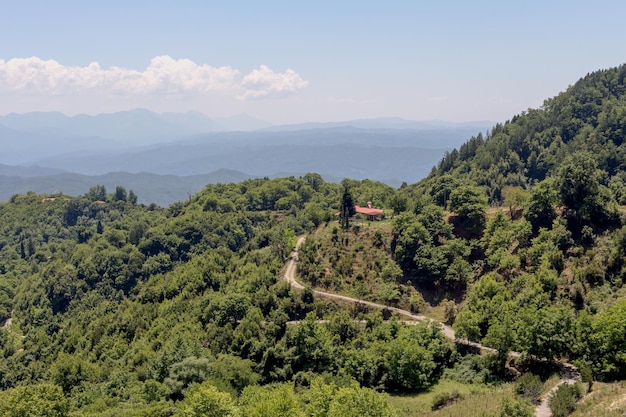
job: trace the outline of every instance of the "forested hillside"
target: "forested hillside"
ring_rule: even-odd
[[[406,190],[410,200],[425,198],[452,211],[453,236],[469,237],[467,292],[455,324],[459,333],[499,348],[516,350],[549,357],[566,357],[592,369],[595,379],[625,378],[624,299],[625,258],[624,193],[626,102],[626,66],[590,73],[557,97],[546,100],[542,109],[530,110],[501,125],[496,125],[489,134],[472,138],[457,151],[448,154],[426,179]],[[419,277],[434,274],[431,268],[423,269],[418,261],[426,245],[422,245],[410,254],[411,268]],[[432,246],[443,248],[451,241],[445,236]],[[399,243],[408,232],[404,229],[398,236]],[[446,280],[456,276],[446,269]],[[487,203],[492,207],[487,217]]]
[[[624,169],[626,165],[626,65],[587,75],[556,97],[546,100],[542,109],[530,110],[491,130],[486,136],[478,135],[445,157],[425,180],[408,188],[405,193],[414,201],[424,198],[452,211],[453,236],[469,238],[469,268],[465,267],[468,287],[456,324],[459,333],[494,346],[550,357],[566,357],[592,369],[596,378],[625,378],[626,363],[622,361],[625,344],[623,323],[626,304],[624,297],[625,261],[624,197]],[[419,261],[426,245],[420,245],[409,257],[410,268],[419,276],[445,276],[447,281],[458,275],[447,269],[445,274],[421,266]],[[430,246],[443,249],[450,242],[448,234]],[[397,235],[401,243],[408,232],[406,228]],[[492,207],[487,217],[487,203]],[[426,256],[430,262],[438,257]]]
[[[622,204],[626,202],[624,190],[626,159],[626,64],[616,68],[590,73],[558,96],[546,100],[540,109],[530,109],[503,124],[497,124],[485,135],[479,134],[470,139],[458,149],[447,154],[421,186],[441,188],[448,178],[462,178],[485,187],[492,202],[500,201],[504,198],[502,191],[507,186],[527,187],[556,174],[565,158],[575,152],[590,152],[599,169],[605,174],[601,181],[612,190],[616,199]]]
[[[593,380],[603,383],[626,379],[626,232],[622,175],[626,99],[624,95],[625,66],[588,75],[538,110],[529,110],[447,155],[424,181],[396,189],[378,182],[345,180],[340,184],[326,183],[319,174],[206,186],[200,193],[168,208],[140,205],[134,192],[94,185],[85,196],[18,194],[0,206],[0,415],[64,415],[375,416],[458,415],[474,409],[477,416],[532,416],[532,402],[561,377],[550,359],[575,363],[591,390]],[[497,349],[500,353],[483,355],[445,338],[437,321],[405,324],[392,314],[349,302],[338,304],[318,298],[312,290],[324,290],[425,314],[454,326],[458,335]],[[298,253],[298,279],[310,287],[298,292],[280,277],[298,236],[308,237]],[[343,217],[369,202],[385,211],[382,218]],[[418,402],[426,389],[435,396],[429,405]],[[561,391],[568,401],[583,393]],[[485,397],[484,407],[470,401]],[[513,362],[507,352],[521,353]],[[517,380],[515,388],[501,383]]]
[[[29,392],[37,392],[42,403],[55,403],[64,410],[71,409],[80,415],[172,414],[195,405],[186,391],[199,382],[210,381],[208,391],[228,399],[238,397],[243,414],[252,416],[264,397],[271,403],[275,397],[294,402],[286,415],[298,415],[315,399],[296,398],[291,386],[258,391],[255,385],[295,381],[311,389],[327,390],[333,385],[344,388],[326,393],[331,408],[333,395],[343,399],[336,405],[341,409],[352,395],[384,408],[389,405],[375,393],[350,385],[357,380],[361,386],[382,389],[418,389],[432,384],[450,362],[454,346],[443,338],[435,324],[403,328],[399,323],[383,324],[378,314],[357,316],[369,320],[365,328],[352,320],[355,316],[316,300],[310,292],[298,293],[277,279],[298,234],[304,234],[331,220],[340,196],[340,186],[324,182],[319,175],[309,174],[300,179],[252,180],[237,184],[209,186],[190,200],[164,209],[136,204],[136,196],[119,186],[112,194],[99,185],[82,197],[17,195],[0,208],[2,223],[0,322],[6,323],[1,330],[0,385],[5,392],[2,404],[24,405]],[[395,190],[381,183],[352,182],[352,190],[359,199],[383,199]],[[415,369],[402,369],[403,352],[414,352]],[[329,324],[317,324],[316,318],[329,318]],[[287,326],[292,320],[304,320],[300,326]],[[324,375],[324,384],[314,378]]]

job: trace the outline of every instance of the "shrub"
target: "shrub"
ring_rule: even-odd
[[[455,322],[458,311],[456,304],[453,300],[445,300],[443,301],[444,313],[445,323],[450,325],[454,323]]]
[[[456,390],[450,392],[443,392],[438,394],[434,396],[433,402],[431,406],[432,411],[440,409],[463,398],[463,396]]]
[[[519,377],[517,382],[516,391],[518,394],[523,396],[528,399],[533,403],[537,403],[539,400],[543,386],[539,376],[535,375],[531,373],[526,373]]]
[[[505,399],[502,404],[498,417],[533,417],[534,413],[532,406],[525,401],[513,401]]]
[[[561,384],[549,399],[549,406],[553,414],[553,417],[565,417],[572,413],[576,408],[576,403],[582,394],[582,388],[579,382],[573,385]]]

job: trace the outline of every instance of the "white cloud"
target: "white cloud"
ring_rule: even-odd
[[[284,95],[305,87],[308,83],[292,70],[288,70],[284,73],[277,73],[265,66],[254,70],[240,80],[240,71],[229,66],[215,67],[205,64],[198,64],[188,59],[174,59],[168,56],[159,56],[152,59],[144,72],[114,66],[104,70],[96,61],[84,67],[76,66],[65,66],[54,60],[43,60],[37,57],[0,60],[0,92],[48,95],[62,95],[103,92],[131,96],[151,94],[204,94],[214,92],[228,92],[239,99],[258,98]]]
[[[289,68],[285,73],[276,73],[265,65],[261,65],[259,69],[254,70],[243,78],[241,85],[245,92],[236,97],[241,100],[256,99],[270,97],[280,97],[289,95],[300,89],[304,88],[309,84],[301,76]]]

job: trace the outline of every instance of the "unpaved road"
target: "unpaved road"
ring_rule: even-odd
[[[315,290],[311,290],[315,295],[324,298],[340,300],[348,302],[357,303],[380,309],[386,309],[397,313],[401,316],[409,318],[413,320],[401,320],[405,323],[410,324],[414,324],[418,321],[436,321],[425,316],[416,314],[409,311],[351,297]],[[553,417],[548,405],[548,399],[556,390],[560,385],[565,383],[572,384],[581,379],[577,367],[567,363],[559,363],[563,379],[545,396],[535,410],[535,417]],[[288,281],[293,288],[303,290],[305,287],[297,281],[295,275],[298,256],[298,250],[305,240],[304,235],[297,240],[296,246],[289,259],[286,265],[284,279]],[[495,349],[464,339],[457,339],[454,330],[450,327],[440,322],[444,336],[449,339],[465,345],[471,346],[485,352],[496,353]],[[519,357],[520,353],[510,351],[509,356],[514,357]]]

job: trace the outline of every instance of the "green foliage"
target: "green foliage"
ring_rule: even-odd
[[[273,387],[266,387],[250,386],[244,389],[241,395],[240,400],[241,408],[243,415],[253,417],[303,417],[304,414],[295,395],[291,386],[287,384],[284,384]]]
[[[617,212],[612,196],[605,186],[600,184],[600,178],[607,174],[598,170],[596,161],[589,152],[576,152],[567,158],[560,166],[556,176],[556,184],[562,204],[571,212],[578,223],[576,227],[582,227],[586,225],[593,225],[597,228],[603,229],[616,223],[617,219]]]
[[[518,378],[516,382],[516,392],[520,395],[526,398],[533,403],[538,403],[543,389],[543,385],[539,377],[539,376],[529,373],[525,373]]]
[[[521,400],[511,400],[505,399],[502,404],[499,412],[498,417],[534,417],[534,410],[528,402]]]
[[[0,391],[0,416],[5,417],[26,417],[30,416],[53,417],[64,417],[69,415],[70,407],[70,401],[64,397],[62,389],[57,386],[49,384],[38,384],[40,385],[23,386],[8,390],[4,392]]]
[[[571,313],[567,308],[554,306],[541,309],[535,312],[527,311],[523,326],[520,332],[523,339],[522,346],[526,347],[528,353],[541,357],[552,358],[560,356],[567,356],[571,348],[570,344],[573,339],[574,333],[574,321]]]
[[[593,373],[603,378],[623,378],[626,370],[626,336],[626,301],[621,301],[606,311],[600,314],[588,322],[584,316],[579,320],[578,329],[581,344],[579,354],[582,358],[592,365]]]
[[[389,375],[391,384],[410,390],[418,390],[428,387],[431,383],[436,365],[433,359],[431,352],[424,347],[420,346],[409,339],[402,338],[396,339],[389,343],[386,354],[386,361],[389,365]]]
[[[446,406],[463,398],[463,397],[458,390],[455,390],[451,392],[441,392],[436,395],[433,399],[431,407],[432,411],[438,410]]]
[[[489,358],[485,356],[467,355],[458,360],[452,367],[445,369],[442,375],[442,379],[450,380],[465,384],[486,384],[497,380],[496,376],[491,372]]]
[[[501,193],[503,200],[503,204],[509,208],[509,215],[511,219],[517,218],[517,214],[518,210],[524,206],[528,200],[529,196],[527,191],[518,186],[506,186],[502,189]]]
[[[209,384],[204,384],[196,386],[189,391],[180,406],[178,415],[186,417],[239,417],[242,415],[234,400],[230,394],[218,391],[217,388]]]
[[[600,185],[599,180],[601,173],[597,172],[597,165],[591,154],[586,152],[580,152],[572,155],[565,160],[560,166],[556,178],[556,184],[560,197],[562,203],[571,210],[577,211],[585,209],[584,205],[588,204],[588,200],[594,198],[598,191]]]
[[[178,396],[182,396],[191,385],[197,383],[201,383],[208,378],[210,370],[210,360],[206,358],[187,357],[182,361],[172,365],[169,372],[169,377],[165,379],[165,383],[169,388],[173,395]]]
[[[576,403],[582,394],[582,389],[579,383],[571,385],[567,384],[560,385],[549,400],[549,406],[553,416],[556,417],[566,417],[572,413],[576,408]]]
[[[357,386],[341,387],[334,396],[329,405],[327,417],[393,417],[394,414],[384,397],[380,394],[368,388],[360,388]]]
[[[97,367],[79,358],[62,353],[57,358],[51,368],[51,379],[56,385],[61,387],[63,391],[66,395],[70,393],[74,387],[78,387],[81,383],[96,380],[98,375]]]
[[[470,236],[477,237],[481,235],[486,221],[485,213],[487,205],[487,200],[483,191],[476,187],[463,186],[455,189],[450,193],[449,209],[457,214],[460,221]]]

